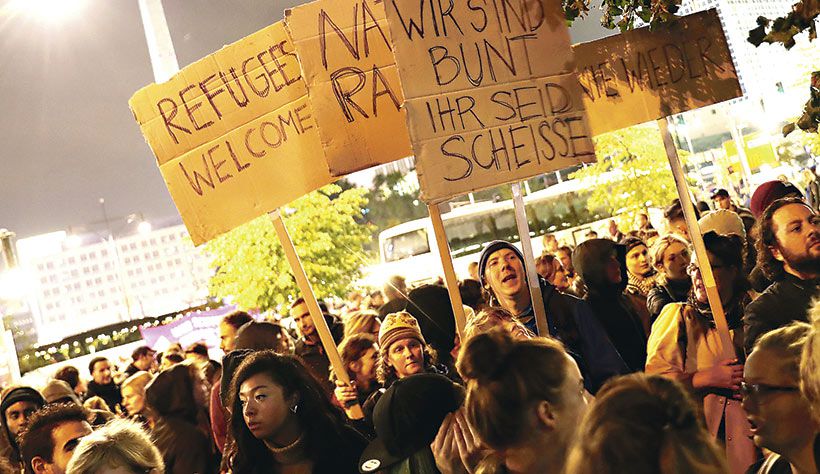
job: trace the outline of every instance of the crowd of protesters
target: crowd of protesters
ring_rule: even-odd
[[[258,321],[242,310],[224,316],[218,328],[222,360],[210,360],[205,344],[173,345],[159,354],[147,345],[134,350],[131,364],[121,369],[99,356],[87,368],[63,367],[45,387],[9,386],[0,395],[0,472],[51,473],[397,473],[817,473],[820,465],[820,303],[812,307],[820,276],[820,222],[816,211],[791,184],[774,180],[757,188],[749,210],[738,206],[723,189],[713,193],[713,206],[701,202],[699,224],[715,283],[707,282],[693,250],[679,201],[665,209],[662,229],[655,230],[645,212],[626,233],[613,219],[602,239],[593,235],[573,249],[550,234],[544,237],[544,252],[535,261],[547,326],[538,323],[522,252],[508,241],[488,242],[460,287],[468,324],[459,335],[446,288],[434,283],[410,288],[399,275],[388,280],[383,291],[349,295],[340,309],[319,305],[348,377],[336,375],[307,302],[297,295],[274,321]],[[710,302],[722,307],[730,337],[723,337]]]

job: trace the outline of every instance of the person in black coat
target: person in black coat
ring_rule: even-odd
[[[640,319],[632,306],[623,293],[627,283],[625,258],[626,250],[624,246],[607,239],[591,239],[580,244],[573,253],[573,264],[587,288],[585,300],[590,305],[595,316],[604,328],[619,354],[632,372],[643,371],[646,361],[646,351],[647,339]]]

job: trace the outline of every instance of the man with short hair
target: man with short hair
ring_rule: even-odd
[[[543,243],[543,251],[554,255],[558,249],[559,243],[555,235],[551,233],[547,233],[542,237]]]
[[[80,405],[72,404],[51,404],[39,410],[34,413],[28,426],[20,435],[20,444],[25,474],[65,474],[67,466],[79,441],[93,431],[87,420],[88,415]]]
[[[200,367],[208,363],[209,359],[208,349],[207,345],[202,342],[195,342],[188,347],[185,351],[185,359],[195,364]]]
[[[223,406],[220,395],[221,381],[221,374],[220,380],[215,382],[211,390],[209,410],[211,425],[211,429],[215,443],[220,452],[224,452],[228,431],[227,426],[227,422],[229,414]],[[220,348],[223,352],[225,356],[236,348],[236,337],[239,329],[254,320],[246,311],[237,310],[224,316],[219,325]]]
[[[732,201],[728,192],[726,189],[718,189],[712,194],[711,198],[715,204],[716,209],[720,210],[721,209],[729,210],[736,213],[742,220],[747,234],[751,229],[757,220],[751,210],[737,205]]]
[[[116,413],[121,404],[122,400],[119,387],[113,380],[111,363],[104,357],[94,357],[89,364],[89,371],[93,379],[88,384],[88,388],[87,397],[99,396],[104,400],[112,412]]]
[[[329,361],[326,354],[304,298],[300,297],[291,304],[290,313],[296,326],[299,337],[295,345],[294,354],[301,357],[314,376],[322,385],[332,389],[332,385],[329,381]],[[340,343],[344,333],[344,327],[336,318],[328,313],[320,302],[320,307],[336,344]]]
[[[616,242],[620,241],[624,238],[624,234],[621,232],[615,219],[610,219],[608,226],[608,233],[607,238]]]
[[[747,354],[751,352],[755,342],[762,334],[786,325],[794,321],[808,321],[807,313],[813,298],[817,296],[820,279],[820,218],[808,204],[797,198],[787,198],[774,201],[761,215],[757,244],[758,262],[767,277],[774,282],[756,299],[747,306],[744,316],[744,344]]]
[[[676,234],[691,244],[691,240],[685,220],[684,213],[679,199],[675,199],[664,211],[664,217],[666,224],[667,232]]]
[[[143,345],[135,349],[132,353],[132,363],[125,369],[126,378],[140,371],[153,372],[157,365],[155,357],[156,351],[147,346]]]
[[[474,261],[473,261],[468,264],[468,272],[470,279],[476,280],[477,281],[479,280],[478,271],[478,262]]]
[[[626,366],[586,303],[572,296],[561,293],[551,284],[539,276],[539,281],[546,312],[549,335],[562,341],[571,355],[575,358],[585,379],[585,386],[593,393],[610,377],[628,372]],[[480,254],[479,273],[483,287],[490,297],[488,304],[500,306],[512,314],[536,335],[538,331],[531,300],[531,295],[524,267],[524,258],[520,251],[509,242],[497,240],[489,243]]]
[[[247,312],[238,310],[228,314],[223,317],[219,325],[220,349],[226,354],[233,350],[235,346],[235,338],[238,331],[243,325],[253,320],[253,319]]]
[[[0,420],[3,430],[3,434],[6,438],[2,444],[2,456],[10,462],[15,467],[21,464],[22,459],[17,439],[18,434],[25,428],[34,412],[43,407],[45,403],[41,394],[33,388],[25,386],[10,387],[4,391],[0,405]]]
[[[64,366],[54,374],[54,378],[56,379],[65,381],[73,390],[78,397],[83,400],[87,391],[87,384],[80,376],[79,370],[73,366]]]

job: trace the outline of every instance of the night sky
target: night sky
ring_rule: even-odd
[[[17,232],[18,238],[70,228],[101,230],[103,215],[98,198],[104,198],[114,233],[126,230],[126,214],[142,213],[148,220],[156,223],[179,217],[152,156],[126,103],[133,93],[154,80],[136,0],[85,0],[77,15],[53,23],[9,14],[8,0],[0,0],[0,227]],[[282,18],[284,9],[304,2],[296,0],[164,0],[164,8],[179,64],[181,68]],[[598,25],[599,14],[594,14],[571,29],[573,42],[586,41],[609,34]]]

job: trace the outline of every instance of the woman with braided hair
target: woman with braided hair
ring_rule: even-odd
[[[567,463],[566,474],[612,474],[628,472],[635,474],[725,474],[729,471],[720,451],[711,439],[699,416],[697,406],[680,383],[662,377],[634,374],[610,380],[598,393],[595,403],[585,417]]]

